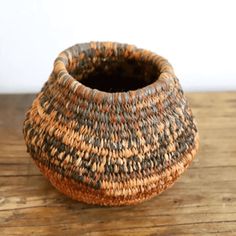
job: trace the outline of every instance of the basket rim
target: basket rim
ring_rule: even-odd
[[[117,42],[105,41],[92,41],[88,43],[80,43],[68,48],[60,53],[54,62],[53,73],[57,79],[58,83],[69,88],[73,92],[77,94],[86,98],[93,98],[98,101],[104,100],[115,101],[120,101],[127,102],[145,96],[150,95],[163,90],[168,90],[169,87],[174,86],[174,80],[176,77],[173,68],[167,59],[151,51],[145,49],[139,48],[134,45],[130,44],[122,44]],[[157,65],[158,69],[160,73],[156,80],[149,84],[143,87],[137,89],[119,92],[110,92],[104,91],[84,85],[84,84],[74,78],[70,73],[67,68],[70,64],[73,59],[81,53],[88,53],[88,50],[102,48],[100,47],[105,47],[105,50],[113,50],[119,48],[128,50],[131,53],[137,53],[142,56],[146,59],[145,63],[148,62],[152,62]]]

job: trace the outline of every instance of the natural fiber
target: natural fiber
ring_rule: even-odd
[[[191,162],[198,148],[198,138],[196,126],[193,117],[178,80],[175,75],[171,66],[165,59],[149,51],[129,45],[109,42],[92,42],[74,46],[62,52],[55,61],[53,71],[40,93],[38,93],[31,107],[27,113],[24,125],[24,135],[28,150],[38,167],[57,189],[74,199],[88,203],[106,205],[127,205],[137,203],[155,196],[173,184],[174,182]]]

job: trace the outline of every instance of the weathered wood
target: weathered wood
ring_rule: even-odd
[[[22,134],[22,122],[24,118],[24,113],[33,100],[34,95],[0,95],[0,102],[0,235],[92,235],[236,235],[236,127],[236,93],[192,93],[187,95],[197,121],[201,140],[199,153],[190,167],[172,188],[151,200],[135,206],[110,208],[106,207],[92,206],[73,201],[60,193],[42,176],[27,153]]]

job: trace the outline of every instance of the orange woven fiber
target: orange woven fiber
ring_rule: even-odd
[[[166,59],[150,51],[138,48],[132,45],[109,42],[91,42],[72,46],[58,55],[55,61],[53,70],[48,80],[36,97],[26,115],[23,128],[24,135],[28,151],[41,171],[57,189],[74,199],[91,204],[108,205],[128,205],[138,203],[157,195],[173,184],[189,165],[193,159],[198,148],[198,133],[194,119],[178,79],[175,75],[172,67]]]

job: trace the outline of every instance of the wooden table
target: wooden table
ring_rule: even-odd
[[[22,122],[24,118],[24,113],[33,100],[33,95],[0,95],[0,235],[104,235],[210,235],[236,235],[236,93],[195,93],[187,94],[197,120],[201,139],[200,151],[191,166],[172,188],[166,191],[161,195],[139,205],[127,207],[118,207],[112,208],[86,205],[72,200],[63,195],[53,188],[50,184],[40,173],[27,153],[22,134]]]

